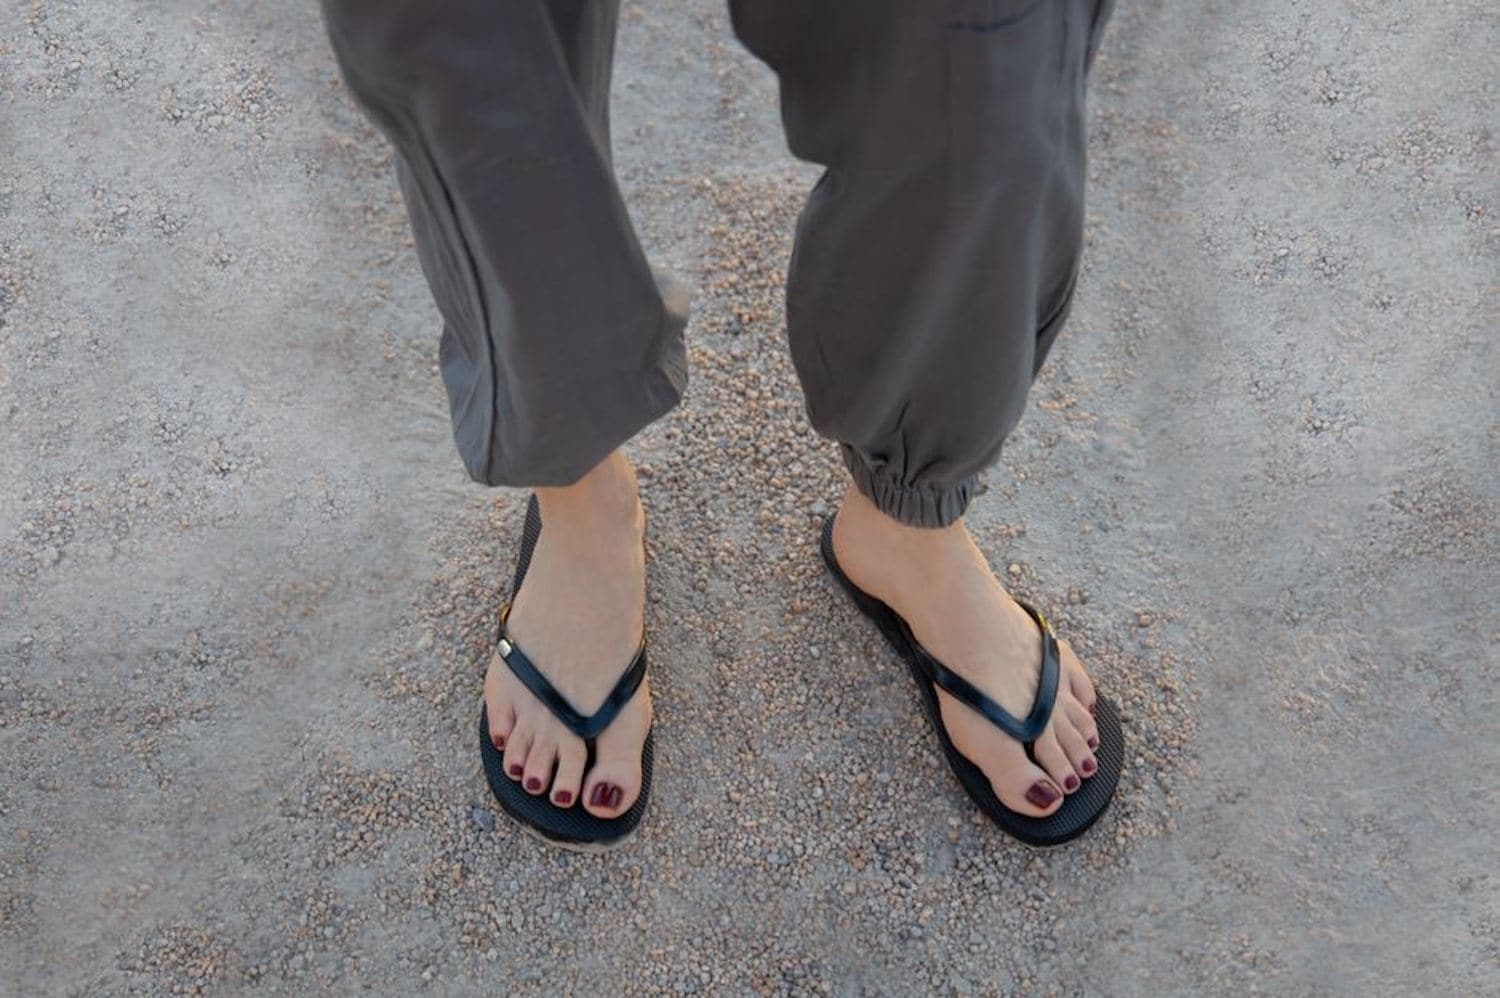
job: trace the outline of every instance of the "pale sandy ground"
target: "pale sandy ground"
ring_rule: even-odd
[[[779,284],[797,204],[814,174],[782,150],[771,77],[732,42],[721,6],[709,0],[636,0],[627,7],[616,93],[621,176],[649,248],[698,286],[689,401],[637,443],[650,507],[659,784],[643,839],[605,860],[557,855],[512,832],[475,777],[474,721],[486,628],[511,557],[521,498],[468,483],[453,451],[435,361],[436,322],[406,234],[385,148],[344,97],[313,4],[13,2],[0,31],[0,993],[387,993],[1495,994],[1500,991],[1497,542],[1497,14],[1487,1],[1122,2],[1095,79],[1088,268],[1075,314],[972,520],[1014,586],[1043,604],[1129,711],[1130,761],[1116,808],[1086,841],[1046,855],[1027,852],[979,821],[942,767],[903,672],[818,569],[813,524],[838,489],[833,452],[808,432],[781,338]]]

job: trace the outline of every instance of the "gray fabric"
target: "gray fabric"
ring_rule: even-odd
[[[1114,0],[731,0],[739,38],[779,75],[786,134],[793,153],[826,167],[801,214],[786,293],[789,342],[813,427],[839,443],[855,484],[891,516],[919,526],[946,525],[964,513],[980,472],[994,461],[1069,310],[1083,238],[1084,81]],[[566,485],[677,403],[687,380],[682,335],[688,304],[679,284],[649,268],[633,232],[610,167],[607,102],[618,0],[452,0],[428,6],[405,0],[323,0],[329,35],[350,91],[392,143],[422,265],[445,322],[440,354],[459,451],[471,476],[487,485]]]

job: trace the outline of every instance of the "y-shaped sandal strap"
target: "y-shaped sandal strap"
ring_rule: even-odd
[[[1043,637],[1042,664],[1036,696],[1030,711],[1024,720],[1017,719],[967,680],[953,672],[924,650],[916,657],[929,678],[938,686],[966,705],[978,712],[1003,731],[1029,747],[1045,730],[1055,703],[1060,671],[1057,643],[1050,626],[1040,612],[1023,601],[1015,601],[1037,622]]]
[[[589,743],[607,727],[638,689],[645,675],[647,659],[643,640],[628,668],[601,706],[593,715],[585,716],[572,706],[569,702],[535,666],[530,659],[511,639],[505,627],[511,607],[508,603],[501,609],[496,634],[496,649],[513,673],[551,712],[565,727]]]

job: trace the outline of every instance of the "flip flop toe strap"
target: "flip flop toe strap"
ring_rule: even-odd
[[[597,711],[591,715],[583,715],[551,683],[509,636],[505,626],[509,610],[508,603],[501,611],[496,637],[496,650],[512,672],[563,725],[580,738],[590,742],[606,729],[638,689],[645,675],[647,661],[644,643],[639,647],[630,665]]]
[[[1054,707],[1060,675],[1059,655],[1056,640],[1050,626],[1040,612],[1023,601],[1016,601],[1036,621],[1042,633],[1043,641],[1042,661],[1037,692],[1032,706],[1025,719],[1018,719],[967,680],[950,670],[935,658],[918,647],[918,660],[932,682],[981,715],[1006,733],[1029,747],[1045,730]]]

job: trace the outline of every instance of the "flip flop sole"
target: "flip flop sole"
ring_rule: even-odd
[[[922,670],[898,614],[886,604],[855,586],[839,567],[832,548],[832,516],[825,523],[820,545],[821,553],[833,577],[848,594],[859,610],[876,623],[883,636],[905,663],[918,688],[926,714],[952,771],[974,803],[1002,830],[1026,844],[1037,847],[1059,846],[1083,834],[1104,814],[1115,793],[1124,761],[1124,740],[1117,708],[1103,693],[1096,696],[1095,718],[1100,744],[1094,755],[1098,767],[1094,775],[1083,780],[1078,790],[1064,797],[1064,802],[1054,813],[1040,818],[1024,815],[1009,808],[997,798],[983,772],[954,746],[942,722],[936,687]]]

